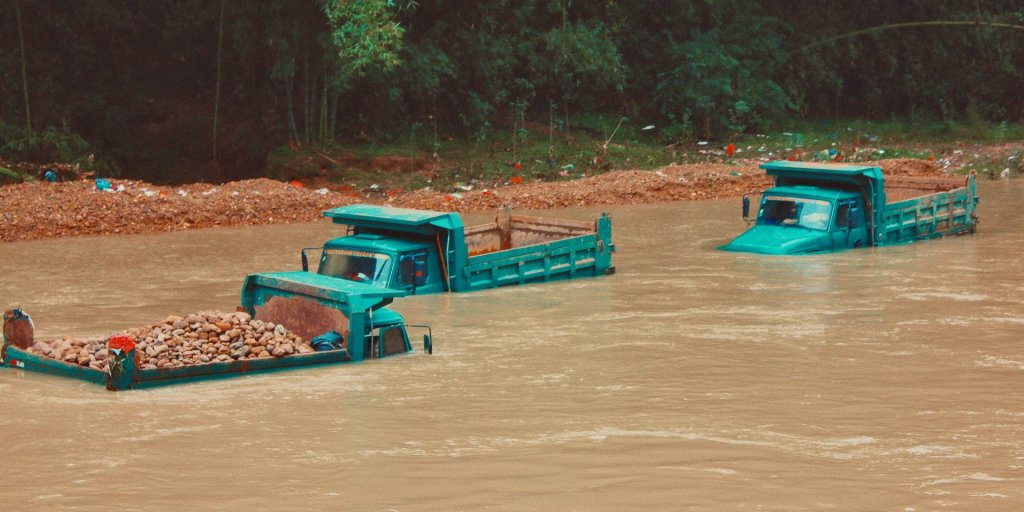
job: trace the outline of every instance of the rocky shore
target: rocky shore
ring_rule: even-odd
[[[518,209],[538,209],[730,198],[764,188],[769,183],[755,161],[743,161],[730,164],[702,164],[670,166],[655,170],[618,171],[571,181],[507,183],[491,188],[450,191],[424,189],[407,192],[359,192],[337,187],[316,188],[266,179],[257,179],[218,184],[194,184],[178,187],[162,187],[138,181],[112,180],[109,190],[99,190],[93,180],[13,184],[0,187],[0,243],[69,236],[137,234],[213,227],[305,222],[321,219],[323,210],[357,202],[366,202],[429,210],[470,212],[491,210],[506,204]],[[933,162],[908,159],[878,161],[888,175],[940,176],[944,174]]]

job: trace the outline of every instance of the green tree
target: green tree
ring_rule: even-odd
[[[722,8],[713,8],[708,14],[715,21],[708,23],[709,29],[697,31],[686,41],[668,40],[666,47],[669,61],[675,63],[671,68],[658,74],[658,82],[655,88],[655,100],[662,114],[673,119],[693,119],[699,135],[705,138],[722,138],[752,128],[764,128],[767,123],[784,115],[792,106],[789,98],[780,85],[774,81],[773,70],[783,59],[780,22],[774,18],[757,14],[752,3],[747,2]]]

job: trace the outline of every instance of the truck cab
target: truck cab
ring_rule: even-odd
[[[394,238],[375,233],[362,233],[333,239],[324,245],[316,272],[319,274],[368,284],[372,286],[404,291],[408,294],[444,292],[442,276],[436,250],[429,244],[406,238]]]
[[[868,239],[868,226],[862,197],[856,192],[803,185],[773,187],[765,191],[761,196],[753,226],[726,246],[725,250],[774,254],[790,254],[824,252],[864,246]],[[749,199],[745,198],[744,218],[749,218]]]

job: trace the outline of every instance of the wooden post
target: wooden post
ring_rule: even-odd
[[[512,208],[508,204],[499,209],[496,220],[499,231],[499,244],[500,250],[512,249],[512,225],[511,216]]]

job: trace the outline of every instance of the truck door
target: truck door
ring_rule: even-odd
[[[417,288],[426,284],[428,277],[428,267],[427,262],[428,255],[426,250],[419,250],[401,255],[399,261],[399,269],[400,279],[402,287],[414,295]]]
[[[836,216],[831,235],[834,249],[856,248],[866,245],[866,231],[862,209],[857,207],[857,201],[852,200],[840,201],[836,212]]]

